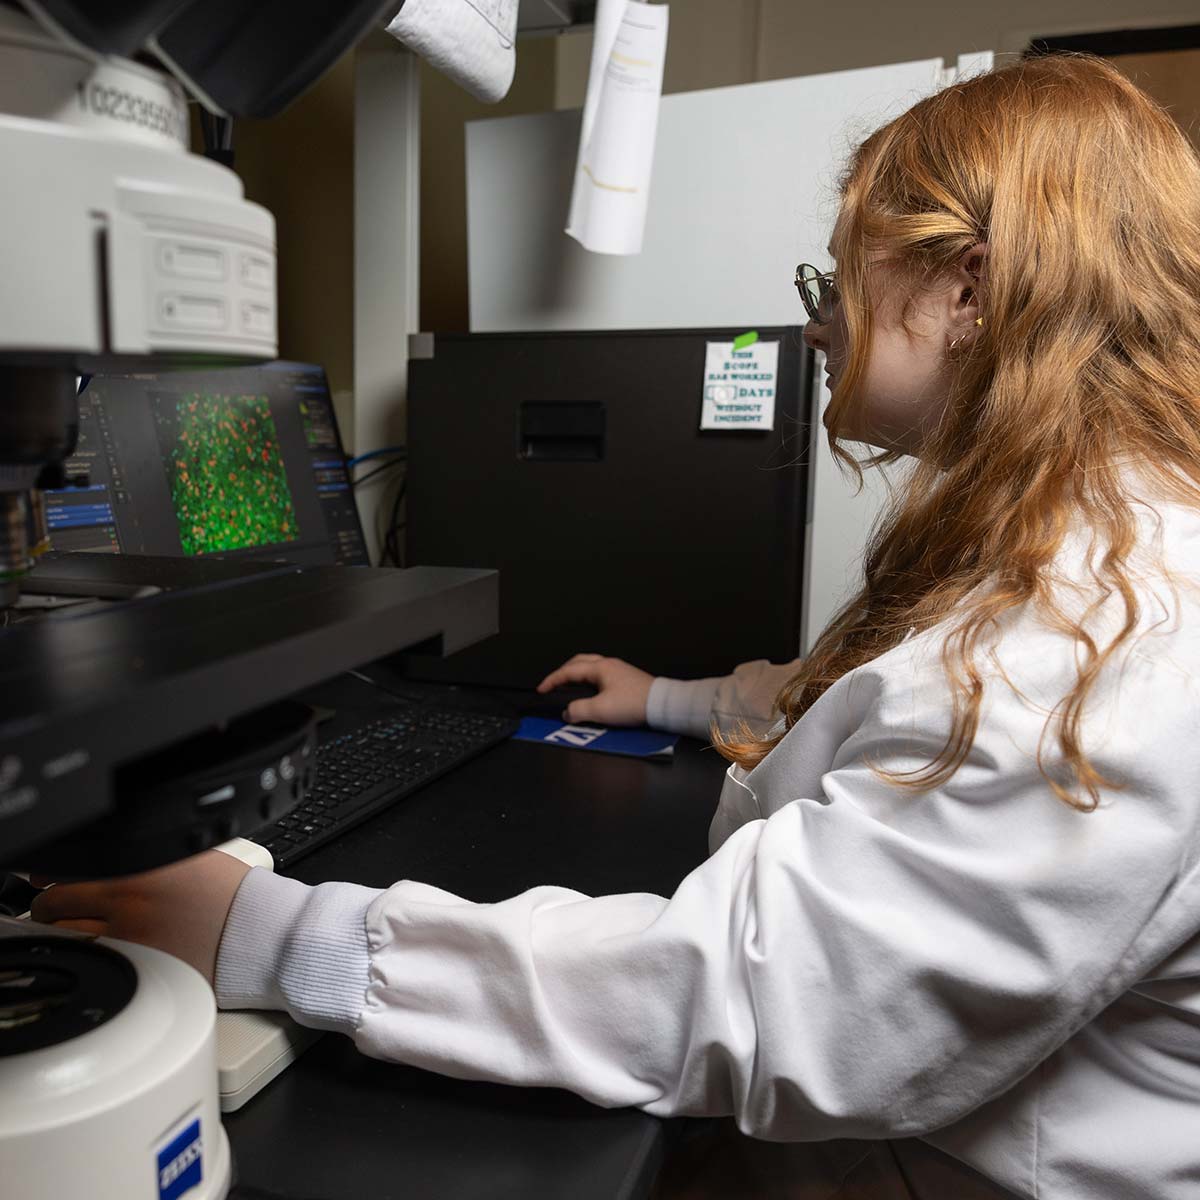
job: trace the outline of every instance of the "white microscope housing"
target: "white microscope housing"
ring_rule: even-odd
[[[230,169],[189,151],[189,118],[183,90],[168,73],[128,60],[97,55],[54,35],[24,14],[0,4],[0,154],[5,182],[0,191],[0,237],[4,245],[0,277],[0,608],[11,601],[41,539],[29,529],[39,478],[71,453],[77,432],[76,377],[117,361],[127,368],[139,359],[152,360],[155,367],[270,359],[277,353],[275,224],[269,211],[245,200],[241,182]]]
[[[108,938],[91,939],[24,921],[0,921],[1,1026],[7,1051],[0,1059],[0,1172],[5,1194],[27,1200],[223,1200],[230,1187],[231,1156],[218,1111],[214,1000],[206,981],[190,967],[163,952]]]

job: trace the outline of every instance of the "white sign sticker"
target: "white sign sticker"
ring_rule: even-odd
[[[778,366],[779,341],[756,341],[736,349],[733,342],[707,342],[700,429],[705,430],[772,430],[774,425]]]

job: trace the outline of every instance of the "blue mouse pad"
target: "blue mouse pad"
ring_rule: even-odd
[[[592,725],[570,724],[543,718],[523,717],[513,738],[556,746],[652,759],[671,759],[678,740],[678,736],[642,729],[620,729],[612,730]]]

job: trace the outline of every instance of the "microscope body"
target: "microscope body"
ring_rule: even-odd
[[[106,600],[79,616],[21,618],[22,588],[31,589],[48,543],[41,490],[68,485],[63,466],[77,444],[79,378],[102,370],[191,369],[268,360],[277,355],[275,223],[268,211],[246,200],[239,178],[219,159],[190,152],[189,96],[217,119],[274,116],[371,28],[395,14],[401,0],[266,0],[248,7],[243,0],[30,0],[24,7],[0,0],[0,235],[5,269],[0,273],[0,866],[103,877],[156,865],[245,833],[303,793],[315,726],[288,707],[291,692],[384,654],[441,635],[447,650],[495,630],[496,589],[494,573],[321,567],[233,570],[227,563],[67,554],[54,577]],[[207,981],[184,963],[145,947],[0,917],[0,1179],[5,1193],[31,1200],[223,1200],[233,1165],[218,1112],[214,999]],[[297,793],[284,798],[256,780],[295,777]]]

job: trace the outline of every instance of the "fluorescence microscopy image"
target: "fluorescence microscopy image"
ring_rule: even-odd
[[[298,535],[295,513],[267,396],[186,394],[176,401],[173,444],[167,445],[165,458],[183,553],[190,556],[294,541]]]

